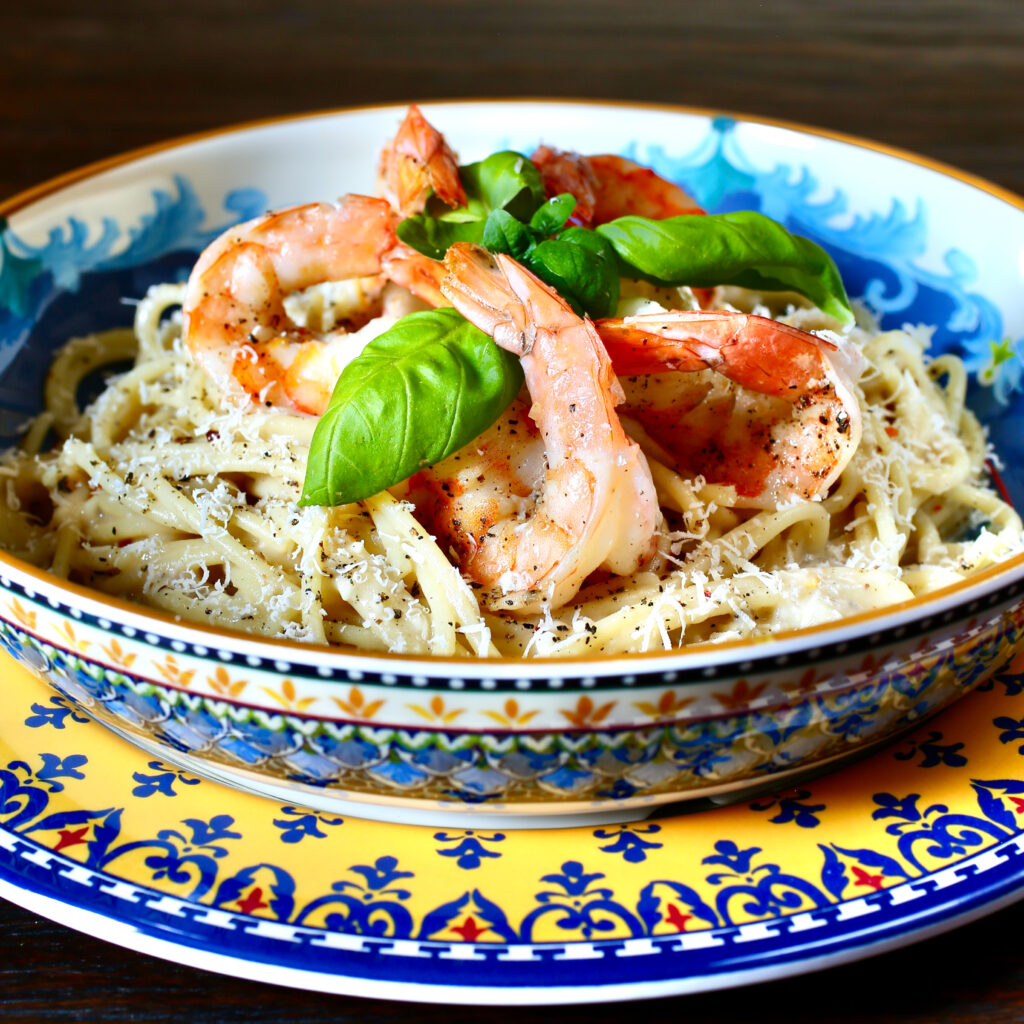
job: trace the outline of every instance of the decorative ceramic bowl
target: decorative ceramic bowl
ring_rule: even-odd
[[[77,706],[160,757],[232,784],[315,806],[385,817],[500,815],[507,822],[565,821],[566,814],[635,817],[666,801],[773,785],[879,743],[954,700],[1006,660],[1024,631],[1024,556],[919,600],[829,625],[762,640],[619,658],[480,662],[352,653],[191,626],[58,580],[0,554],[0,642]],[[686,110],[540,102],[443,103],[423,108],[467,160],[504,147],[528,152],[539,142],[632,156],[681,183],[710,211],[758,209],[831,251],[850,290],[880,314],[883,326],[935,324],[934,349],[959,353],[973,374],[971,403],[990,429],[1012,499],[1024,497],[1020,339],[1024,338],[1024,202],[987,184],[903,153],[806,129]],[[183,277],[200,249],[227,226],[270,208],[373,188],[377,152],[401,118],[401,108],[375,108],[318,115],[226,131],[125,156],[45,185],[0,207],[0,430],[10,438],[39,406],[43,376],[55,348],[73,334],[130,321],[124,302],[156,282]]]

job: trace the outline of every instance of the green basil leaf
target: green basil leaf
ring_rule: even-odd
[[[483,227],[482,243],[489,251],[505,253],[520,261],[526,256],[535,244],[534,234],[529,228],[505,210],[494,210],[489,215]]]
[[[764,290],[791,290],[800,293],[841,322],[853,322],[853,316],[839,272],[830,256],[812,241],[789,233],[782,225],[752,210],[703,216],[685,215],[658,221],[629,215],[598,226],[595,230],[612,244],[628,275],[641,277],[657,284],[702,287],[729,284]]]
[[[421,253],[433,259],[442,260],[449,246],[460,240],[480,244],[483,239],[484,223],[478,219],[460,220],[429,216],[426,212],[403,219],[399,224],[396,232],[400,240]]]
[[[300,504],[330,506],[360,500],[401,481],[463,447],[494,422],[518,392],[524,380],[518,358],[496,346],[490,337],[448,307],[408,315],[374,340],[343,371],[328,406],[314,431]]]
[[[610,242],[594,231],[580,226],[572,226],[560,232],[557,236],[559,240],[571,242],[590,251],[607,262],[610,267],[618,269],[618,263],[616,251]]]
[[[493,209],[504,209],[525,223],[545,200],[545,191],[536,166],[523,155],[512,151],[502,151],[490,155],[482,161],[459,168],[460,177],[467,196],[467,211],[483,221]]]
[[[549,200],[537,209],[530,220],[529,227],[543,238],[549,237],[555,234],[563,227],[577,205],[575,197],[568,193],[562,193]]]
[[[576,312],[596,318],[613,315],[618,303],[619,291],[619,269],[615,252],[610,243],[592,231],[581,227],[572,227],[562,232],[555,238],[542,241],[528,254],[526,265],[570,303]]]
[[[423,212],[404,219],[398,224],[397,233],[400,240],[421,253],[435,259],[442,260],[450,245],[460,241],[482,244],[487,219],[495,210],[505,210],[524,224],[544,201],[544,191],[536,165],[520,154],[509,150],[489,155],[485,160],[458,168],[467,197],[467,205],[453,210],[435,196],[430,197]]]

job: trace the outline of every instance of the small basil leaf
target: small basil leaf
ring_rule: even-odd
[[[534,235],[528,227],[505,210],[494,210],[489,215],[484,225],[482,239],[483,244],[489,251],[505,253],[521,261],[535,244]]]
[[[539,172],[534,164],[521,154],[511,151],[502,151],[490,155],[482,161],[458,168],[467,197],[467,211],[483,221],[492,210],[505,209],[525,223],[544,201],[545,195]]]
[[[448,307],[410,314],[374,340],[345,368],[313,435],[300,505],[331,505],[361,500],[401,481],[463,447],[494,422],[521,388],[524,376],[517,358],[495,345],[491,338]]]
[[[830,256],[812,241],[789,233],[783,226],[757,212],[745,211],[705,216],[680,216],[657,221],[630,215],[598,226],[595,231],[612,243],[628,275],[641,277],[657,284],[704,287],[727,284],[766,290],[793,290],[807,297],[826,313],[845,323],[852,322],[853,316],[839,272]]]
[[[529,227],[543,238],[549,237],[555,234],[563,227],[575,208],[577,202],[574,196],[568,193],[562,193],[545,202],[532,216],[529,223]]]
[[[421,253],[435,259],[442,260],[450,244],[460,241],[482,244],[487,217],[495,210],[506,210],[524,224],[544,201],[544,191],[536,165],[520,154],[508,150],[489,155],[485,160],[458,168],[467,197],[467,205],[453,210],[432,195],[423,212],[406,218],[398,225],[397,234],[400,240]]]
[[[611,242],[592,230],[578,226],[572,226],[558,233],[558,239],[582,246],[607,262],[610,267],[618,269],[617,254]]]
[[[396,230],[398,238],[412,248],[433,259],[442,260],[450,245],[460,241],[481,243],[483,239],[483,224],[479,219],[465,220],[448,219],[441,217],[436,218],[424,213],[401,220]]]
[[[587,229],[572,226],[555,238],[540,242],[529,255],[527,262],[528,267],[567,300],[577,313],[597,318],[613,315],[618,303],[619,289],[619,271],[614,251],[609,242]]]

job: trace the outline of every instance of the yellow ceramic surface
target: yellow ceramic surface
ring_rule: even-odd
[[[618,825],[522,830],[417,827],[315,812],[229,789],[156,760],[85,717],[35,677],[4,656],[5,715],[0,738],[0,894],[79,927],[87,913],[91,931],[184,962],[316,988],[420,999],[514,1002],[615,998],[706,988],[783,974],[865,954],[882,943],[906,942],[1016,897],[1024,810],[1024,655],[1017,654],[985,687],[874,756],[800,788],[725,807],[710,807]]]

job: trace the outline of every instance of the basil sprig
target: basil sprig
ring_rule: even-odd
[[[540,241],[528,255],[524,264],[567,300],[578,314],[585,313],[593,318],[613,316],[618,305],[620,276],[614,248],[599,235],[589,229],[573,226],[561,232],[553,238]]]
[[[344,370],[313,435],[300,504],[332,506],[360,500],[401,481],[463,447],[491,425],[518,392],[524,379],[518,358],[495,345],[491,338],[448,307],[410,314],[372,341]]]
[[[590,230],[575,225],[560,231],[575,207],[575,199],[567,193],[553,198],[538,208],[526,225],[504,210],[495,210],[489,215],[484,227],[482,243],[489,251],[509,254],[554,289],[571,305],[577,314],[598,318],[612,315],[617,307],[619,294],[619,268],[614,249],[609,242]]]
[[[700,216],[684,215],[660,221],[636,216],[626,216],[598,226],[596,232],[611,243],[622,264],[625,275],[642,278],[658,284],[703,287],[727,284],[762,290],[793,290],[805,296],[826,313],[845,324],[854,320],[839,272],[828,253],[809,239],[790,234],[782,225],[755,211]]]
[[[482,243],[486,221],[493,211],[502,210],[521,221],[528,221],[534,212],[544,201],[544,190],[537,167],[521,154],[511,151],[503,151],[491,155],[482,161],[459,168],[459,175],[467,197],[467,205],[453,210],[435,197],[431,197],[422,213],[406,218],[398,225],[397,236],[409,246],[434,259],[442,260],[450,245],[458,241]]]
[[[566,192],[545,202],[543,184],[535,164],[515,151],[502,151],[458,170],[468,200],[465,206],[453,210],[432,196],[423,212],[403,220],[396,231],[401,240],[423,254],[440,261],[451,244],[461,241],[481,244],[491,251],[511,255],[561,294],[577,313],[598,317],[612,315],[618,300],[619,267],[612,246],[592,232],[576,227],[560,233],[575,206],[575,199]]]

